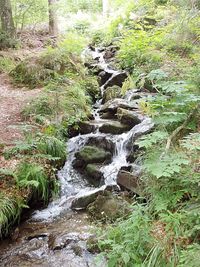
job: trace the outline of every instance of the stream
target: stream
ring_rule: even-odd
[[[87,65],[91,69],[97,74],[100,86],[101,98],[97,100],[93,107],[93,119],[86,121],[82,127],[82,133],[69,139],[67,143],[68,156],[65,165],[57,174],[60,181],[61,189],[59,198],[50,203],[47,208],[35,211],[28,220],[24,222],[14,230],[10,239],[3,240],[0,245],[0,266],[20,267],[33,266],[76,267],[97,266],[94,259],[96,255],[88,251],[86,243],[95,233],[95,228],[89,219],[86,211],[87,205],[95,199],[100,192],[107,190],[120,190],[121,185],[127,189],[131,189],[126,186],[126,180],[122,175],[119,183],[119,173],[123,174],[123,169],[128,169],[131,176],[133,172],[139,174],[141,168],[138,160],[131,160],[131,156],[133,157],[135,147],[134,142],[138,137],[150,131],[153,126],[151,119],[143,115],[139,109],[139,100],[145,100],[153,95],[135,89],[131,89],[123,96],[112,97],[111,99],[105,101],[105,95],[111,87],[116,86],[121,87],[127,76],[127,72],[116,70],[112,67],[112,59],[116,50],[111,46],[110,50],[95,48],[87,48],[83,54],[83,58],[89,55],[93,62]],[[94,157],[87,160],[81,153],[82,149],[87,147],[100,149],[102,159],[97,158],[97,153],[94,152]],[[88,173],[87,170],[88,165],[96,168],[94,174]],[[101,262],[101,266],[106,266],[105,262]],[[107,56],[108,52],[111,52],[111,57]]]

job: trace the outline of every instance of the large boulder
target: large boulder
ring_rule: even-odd
[[[84,122],[80,122],[79,125],[79,132],[82,134],[87,134],[93,132],[94,132],[97,127],[93,122],[89,121],[82,121]]]
[[[118,108],[117,112],[117,116],[120,121],[124,124],[128,124],[132,126],[132,127],[140,123],[141,123],[142,117],[141,115],[133,111],[127,110],[122,108]]]
[[[74,210],[83,210],[87,208],[90,203],[94,202],[98,195],[102,195],[106,192],[104,191],[119,191],[118,186],[114,185],[105,185],[101,187],[100,188],[89,191],[87,193],[83,192],[78,193],[75,198],[72,202],[71,207]]]
[[[116,135],[121,134],[130,130],[132,127],[131,125],[123,124],[118,121],[109,121],[107,122],[106,122],[99,128],[100,132],[105,133],[113,134]]]
[[[154,126],[154,123],[153,123],[151,118],[145,118],[141,123],[137,125],[133,128],[132,135],[131,135],[127,144],[127,149],[130,149],[131,150],[134,143],[136,139],[143,135],[148,133],[151,132]]]
[[[103,174],[100,169],[101,169],[101,165],[93,164],[88,164],[85,169],[85,172],[87,180],[93,185],[97,187],[104,183],[103,180],[104,177]]]
[[[92,146],[84,146],[82,149],[75,154],[75,159],[72,164],[73,164],[73,167],[78,168],[85,168],[87,164],[94,163],[106,163],[106,164],[111,162],[112,155],[110,152],[106,151],[103,149]]]
[[[115,221],[118,217],[123,217],[131,212],[130,204],[121,197],[114,195],[109,192],[104,192],[104,194],[100,195],[98,195],[94,202],[88,205],[88,210],[90,214],[95,220],[108,221]]]
[[[140,107],[137,106],[139,105],[134,102],[132,103],[124,99],[117,98],[113,100],[110,100],[107,102],[102,106],[100,111],[101,113],[110,112],[114,114],[116,113],[118,108],[122,108],[132,110],[136,110]]]
[[[102,70],[104,71],[101,71],[98,75],[98,82],[100,86],[104,85],[111,77],[113,74],[114,73],[109,72]]]
[[[124,170],[120,170],[117,177],[117,184],[124,189],[129,190],[137,194],[139,194],[139,180],[138,175],[136,175],[130,172]]]
[[[103,113],[101,113],[100,118],[103,119],[107,119],[116,120],[117,119],[117,115],[116,115],[114,111],[114,113],[109,111]]]
[[[99,137],[90,137],[86,143],[86,145],[93,146],[95,146],[103,149],[110,152],[112,155],[115,149],[115,145],[112,140],[111,140],[108,138],[101,136],[97,136]]]
[[[120,98],[122,96],[121,93],[121,88],[118,86],[111,86],[113,87],[109,87],[104,91],[103,96],[102,103],[104,103],[108,101],[116,98]]]
[[[127,79],[128,75],[125,71],[123,72],[118,72],[114,73],[110,79],[105,83],[104,88],[105,89],[109,87],[111,87],[115,85],[120,86],[118,87],[122,87],[123,84],[126,79]]]

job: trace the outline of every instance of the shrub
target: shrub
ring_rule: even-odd
[[[3,73],[9,73],[13,68],[14,70],[15,65],[16,65],[14,61],[9,57],[4,56],[6,57],[0,55],[0,74]]]
[[[6,49],[9,48],[15,48],[19,47],[19,41],[17,39],[10,37],[7,33],[0,31],[0,50]]]
[[[11,225],[13,225],[20,217],[21,211],[23,208],[27,208],[27,207],[24,203],[23,199],[21,197],[12,195],[11,193],[1,192],[0,193],[0,237],[2,237],[2,235],[7,235]]]
[[[53,158],[57,158],[57,159],[62,161],[63,162],[65,161],[66,157],[66,147],[64,143],[55,137],[46,136],[42,136],[37,143],[37,148],[41,154],[49,155],[53,157]]]
[[[46,51],[36,58],[30,58],[23,61],[17,65],[15,69],[10,73],[16,83],[25,84],[31,88],[35,88],[36,86],[45,85],[50,81],[55,79],[61,75],[73,73],[77,76],[77,73],[82,72],[80,57],[80,53],[85,45],[85,39],[80,36],[71,33],[66,36],[66,39],[59,43],[57,48],[53,48],[49,47]]]
[[[38,164],[36,163],[29,163],[25,161],[19,165],[17,170],[16,171],[16,182],[19,187],[26,188],[32,188],[33,190],[38,196],[40,198],[46,202],[48,200],[49,194],[49,180],[44,168]]]

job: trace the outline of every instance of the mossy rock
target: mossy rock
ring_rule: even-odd
[[[106,221],[114,221],[118,218],[123,217],[129,214],[131,210],[130,207],[129,203],[122,198],[116,195],[114,195],[109,192],[104,192],[104,194],[102,195],[98,195],[95,201],[89,205],[88,206],[88,210],[90,214],[95,220]]]
[[[130,130],[132,127],[131,125],[123,124],[117,121],[111,121],[106,123],[105,123],[99,128],[100,132],[104,133],[108,133],[116,135],[121,134]]]
[[[107,102],[108,101],[116,98],[120,98],[121,96],[121,88],[118,86],[111,86],[113,87],[108,87],[105,91],[103,97],[103,103]]]
[[[138,114],[136,112],[127,110],[126,109],[118,108],[117,113],[117,115],[118,119],[122,122],[120,123],[131,125],[132,127],[140,123],[141,123],[141,119],[140,119]]]
[[[100,169],[101,167],[101,165],[92,164],[88,164],[86,167],[85,171],[86,177],[90,183],[97,187],[102,183],[103,179],[103,174]]]
[[[103,149],[92,146],[85,146],[85,147],[75,154],[76,159],[74,160],[73,165],[76,168],[85,168],[87,164],[94,163],[110,163],[111,161],[112,156],[110,152],[108,152]]]
[[[11,75],[16,83],[22,84],[26,85],[31,88],[35,88],[35,87],[43,84],[45,80],[45,82],[46,82],[55,77],[55,73],[53,70],[47,69],[42,66],[39,64],[38,64],[37,60],[33,59],[28,59],[30,60],[27,60],[18,64],[15,69],[11,72]]]

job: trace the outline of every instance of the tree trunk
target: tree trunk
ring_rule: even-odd
[[[57,35],[58,33],[57,17],[54,5],[56,2],[56,0],[48,0],[49,6],[49,33],[52,35]]]
[[[2,31],[7,33],[10,37],[14,37],[15,33],[14,21],[13,20],[12,13],[12,9],[10,0],[0,0],[0,11],[1,23],[1,27]]]

